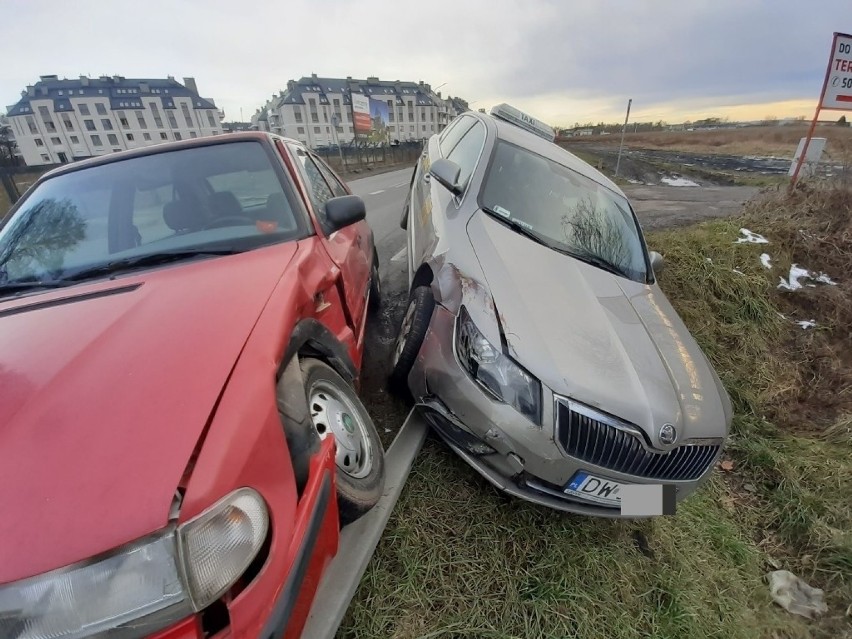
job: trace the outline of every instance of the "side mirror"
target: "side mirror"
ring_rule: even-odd
[[[359,196],[351,195],[346,195],[332,198],[327,201],[324,208],[329,232],[335,231],[365,219],[366,215],[366,209],[364,201]]]
[[[460,167],[455,163],[449,160],[443,158],[437,160],[431,164],[430,173],[441,185],[447,189],[454,195],[460,195],[463,191],[461,187],[458,183],[460,172]]]
[[[656,277],[661,274],[664,268],[664,260],[663,256],[659,253],[655,251],[651,251],[649,255],[652,268]]]

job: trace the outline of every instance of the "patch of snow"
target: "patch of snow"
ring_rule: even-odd
[[[771,261],[770,263],[771,258],[769,254],[763,252],[760,256],[760,260],[762,265],[767,269],[771,269]]]
[[[642,181],[631,179],[628,178],[627,181],[628,183],[633,184],[644,184]]]
[[[818,282],[830,285],[836,286],[837,282],[833,281],[828,275],[824,273],[820,273],[816,280]]]
[[[677,187],[697,187],[700,185],[695,182],[691,180],[681,177],[662,177],[661,182],[667,185]]]
[[[804,330],[815,327],[816,325],[816,321],[812,319],[810,320],[801,320],[794,322],[798,325]]]
[[[753,232],[746,228],[741,228],[740,232],[743,237],[737,239],[735,243],[744,243],[767,244],[769,243],[767,239],[763,236],[759,234]]]
[[[798,281],[801,279],[810,278],[810,273],[807,269],[799,267],[795,262],[791,267],[788,279],[786,281],[783,277],[779,277],[780,281],[777,289],[794,291],[802,288],[802,284]]]
[[[712,263],[712,259],[708,257],[706,257],[705,260],[710,263]]]

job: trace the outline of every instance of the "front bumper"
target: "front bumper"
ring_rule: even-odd
[[[423,416],[445,441],[482,476],[499,489],[517,497],[562,511],[605,517],[621,517],[619,507],[602,505],[564,494],[561,489],[581,470],[624,484],[674,484],[678,501],[688,496],[708,477],[713,462],[699,478],[688,481],[662,481],[614,471],[567,455],[556,440],[554,394],[542,384],[542,426],[533,424],[513,408],[491,397],[463,370],[456,359],[453,341],[456,315],[437,304],[417,360],[409,376],[409,386]]]

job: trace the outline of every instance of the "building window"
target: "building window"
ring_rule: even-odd
[[[160,134],[161,140],[168,140],[168,136],[166,132],[161,132]]]
[[[44,145],[43,141],[39,138],[35,138],[35,145],[39,147],[43,147]]]
[[[129,123],[126,117],[126,115],[124,111],[119,111],[118,114],[120,124],[124,129],[128,129],[129,127]]]
[[[49,163],[50,162],[50,158],[49,155],[45,154],[41,154],[41,158],[43,162]]]
[[[197,138],[197,133],[195,131],[191,131],[190,134],[190,138]]]
[[[72,136],[74,135],[70,136],[70,142],[75,145],[78,144],[79,144],[79,138],[76,136]]]
[[[210,127],[215,127],[217,124],[216,118],[214,116],[213,111],[207,111],[207,116]]]
[[[186,103],[182,103],[181,106],[182,112],[186,122],[187,127],[192,128],[194,125],[190,115],[189,110]]]
[[[314,134],[320,134],[320,127],[316,126],[318,127],[314,127]]]
[[[126,135],[126,139],[129,141],[134,141],[134,135],[131,133],[127,133]]]
[[[116,135],[114,134],[108,134],[108,143],[113,146],[117,146],[118,144],[118,140]]]
[[[298,134],[304,134],[305,132],[305,127],[298,127],[297,130]]]
[[[175,132],[174,134],[175,140],[182,140],[182,136],[180,132]]]
[[[143,140],[146,141],[151,141],[151,137],[150,133],[146,132],[144,133],[143,134]]]
[[[79,104],[78,107],[79,111],[81,115],[86,116],[90,115],[90,113],[89,108],[87,104]]]
[[[89,119],[86,120],[84,120],[84,125],[85,123],[86,130],[91,131],[97,130],[93,120]]]
[[[422,126],[422,131],[425,132],[426,130],[426,126],[424,123]]]
[[[61,145],[61,141],[59,137],[52,137],[51,140],[52,144],[55,145]]]
[[[330,127],[326,127],[326,134],[330,134]]]
[[[26,119],[30,133],[32,134],[36,134],[39,132],[34,119],[33,116],[27,116]]]
[[[142,111],[137,111],[136,114],[139,127],[143,129],[147,129],[147,124],[145,120],[144,115]]]
[[[416,126],[412,125],[410,127],[410,131],[411,133],[415,133],[416,128],[414,127]]]
[[[113,130],[113,128],[111,120],[104,118],[105,119],[101,119],[102,127],[105,130]]]
[[[67,131],[72,131],[74,130],[72,121],[71,120],[68,114],[63,114],[62,118],[64,124]]]
[[[48,110],[46,106],[39,106],[38,109],[43,122],[49,133],[50,132],[55,132],[55,127],[50,116],[50,112]]]
[[[93,146],[98,147],[102,147],[102,143],[101,139],[99,135],[93,135],[92,134],[91,139]]]
[[[319,121],[317,110],[316,100],[309,99],[309,106],[311,115],[311,119],[312,123],[318,123]]]
[[[103,103],[99,102],[95,104],[96,108],[96,112],[100,115],[106,115],[107,111]]]
[[[297,106],[297,107],[294,108],[294,112],[295,122],[298,123],[302,123],[302,115],[301,108]]]
[[[388,107],[388,116],[389,122],[393,122],[394,120],[394,114],[393,103],[392,99],[387,101]]]
[[[174,113],[170,110],[167,115],[168,116],[168,120],[171,128],[178,128],[178,126]]]

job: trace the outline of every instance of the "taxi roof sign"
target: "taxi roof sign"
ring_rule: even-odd
[[[491,115],[498,118],[520,127],[551,142],[555,141],[555,136],[554,129],[545,123],[522,112],[514,107],[505,103],[502,103],[493,107],[490,112]]]

